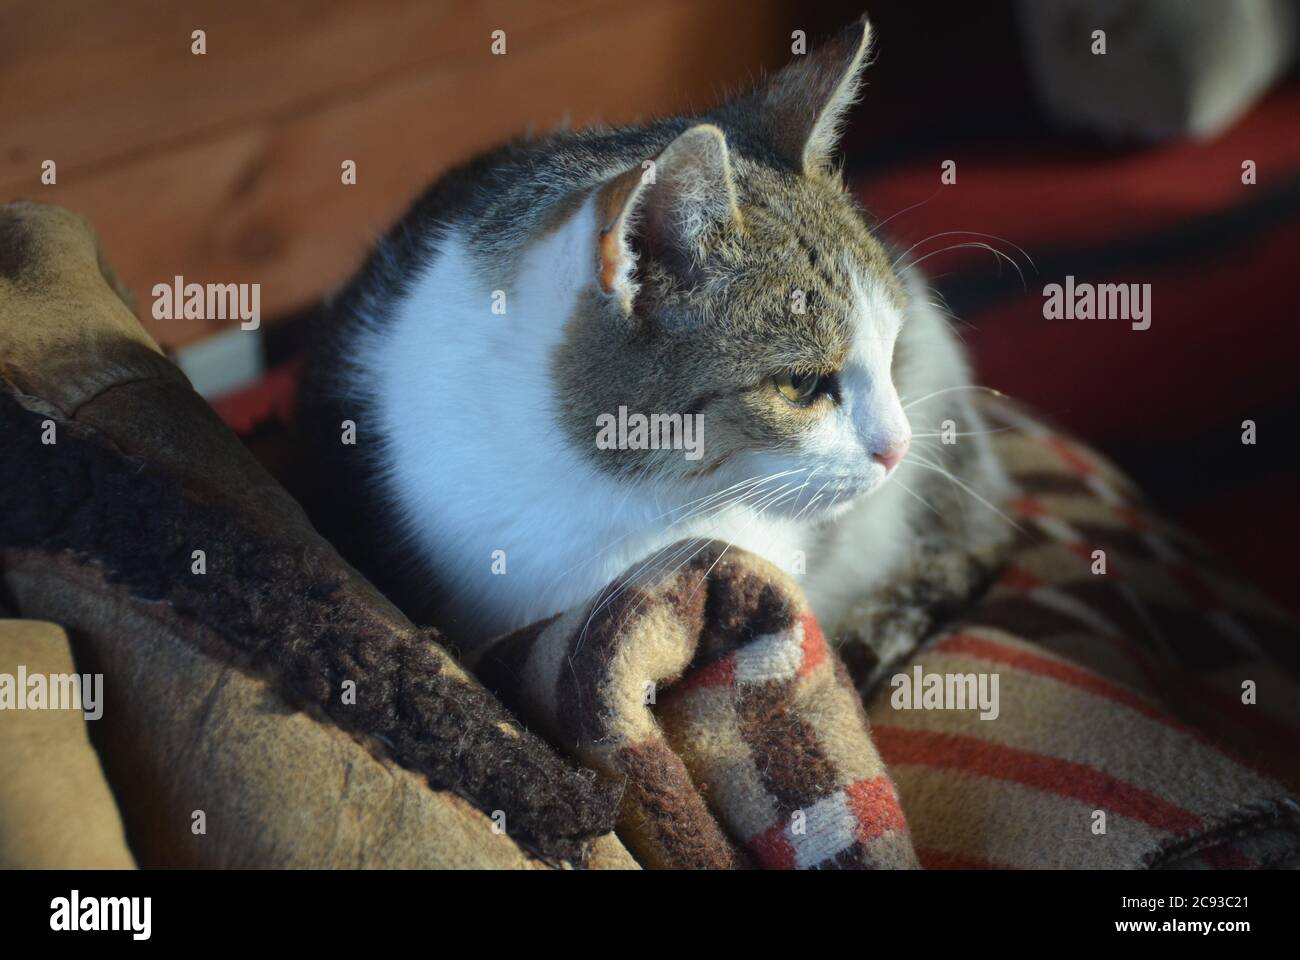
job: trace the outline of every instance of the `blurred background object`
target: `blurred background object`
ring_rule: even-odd
[[[1179,136],[1214,137],[1240,117],[1294,60],[1296,49],[1296,9],[1294,0],[1022,0],[1017,0],[1026,57],[1046,111],[1065,126],[1090,130],[1109,137],[1156,141]]]
[[[373,241],[442,170],[494,142],[561,123],[628,122],[661,113],[705,108],[788,59],[798,30],[810,46],[867,8],[877,32],[876,58],[845,142],[846,179],[872,219],[933,278],[971,349],[981,381],[1028,402],[1116,458],[1168,512],[1296,609],[1294,544],[1300,541],[1300,514],[1289,495],[1300,483],[1297,382],[1300,222],[1300,85],[1285,67],[1295,43],[1295,4],[1289,0],[1037,0],[958,4],[937,0],[493,0],[308,0],[199,2],[55,0],[0,4],[0,196],[63,204],[91,218],[112,261],[138,298],[141,320],[252,443],[291,409],[299,354],[321,299],[358,266]],[[196,283],[261,283],[262,328],[247,333],[234,321],[152,318],[149,291],[179,275]],[[1081,282],[1152,284],[1152,328],[1134,332],[1125,321],[1043,319],[1043,287],[1069,275]],[[1258,444],[1241,445],[1243,421],[1257,422]],[[356,185],[341,182],[341,164],[356,162]],[[191,53],[193,31],[204,30],[206,54]],[[56,161],[57,183],[42,183],[44,161]],[[505,55],[492,54],[494,30],[505,30]],[[1106,54],[1091,53],[1096,30],[1106,31]]]

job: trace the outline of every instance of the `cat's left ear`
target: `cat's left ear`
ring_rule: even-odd
[[[756,89],[727,108],[740,123],[749,122],[759,134],[792,169],[810,175],[827,171],[838,146],[847,112],[856,101],[860,90],[862,73],[868,61],[872,37],[872,26],[864,16],[812,51],[798,56]]]
[[[599,280],[603,292],[622,296],[628,308],[639,287],[638,273],[643,276],[653,263],[674,280],[688,286],[699,281],[704,252],[702,241],[711,230],[742,227],[728,147],[722,130],[711,124],[700,124],[683,131],[654,158],[608,182],[596,196],[601,225],[599,240]]]

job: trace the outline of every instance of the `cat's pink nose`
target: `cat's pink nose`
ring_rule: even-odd
[[[902,459],[909,448],[911,438],[909,436],[894,442],[881,449],[873,451],[872,457],[883,465],[890,472]]]

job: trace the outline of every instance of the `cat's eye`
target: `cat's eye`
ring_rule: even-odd
[[[823,378],[817,373],[803,374],[792,372],[787,372],[773,377],[773,382],[776,388],[786,400],[797,405],[806,405],[812,401],[817,394]]]

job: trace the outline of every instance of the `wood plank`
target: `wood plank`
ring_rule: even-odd
[[[81,176],[148,152],[330,100],[355,97],[367,88],[434,64],[445,66],[486,48],[492,29],[502,28],[524,45],[530,37],[578,20],[595,21],[627,15],[627,0],[441,0],[277,0],[271,3],[232,3],[227,0],[112,0],[47,0],[41,3],[0,4],[0,115],[6,119],[0,162],[0,184],[28,182],[39,176],[40,161],[55,158],[63,175]],[[191,54],[191,31],[201,28],[207,33],[208,54]]]
[[[68,206],[87,215],[101,232],[109,260],[141,298],[140,316],[152,334],[165,345],[179,346],[205,335],[220,323],[189,320],[155,321],[148,314],[150,288],[179,274],[194,282],[261,282],[263,315],[271,318],[311,303],[354,271],[373,240],[441,169],[517,131],[548,128],[568,116],[575,124],[600,119],[618,123],[654,113],[709,105],[725,86],[733,89],[788,54],[784,6],[779,0],[722,0],[703,6],[684,0],[624,7],[616,29],[598,20],[536,36],[513,37],[506,57],[492,57],[486,45],[453,64],[429,66],[348,97],[333,97],[314,106],[155,152],[43,188],[16,191],[21,195]],[[339,173],[344,158],[358,162],[358,185],[342,186]]]

